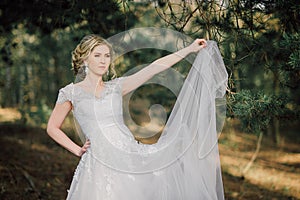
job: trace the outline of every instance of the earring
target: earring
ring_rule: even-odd
[[[85,74],[87,74],[89,69],[88,70],[88,65],[86,64],[84,64],[84,68]]]
[[[107,71],[107,76],[109,76],[109,68]]]

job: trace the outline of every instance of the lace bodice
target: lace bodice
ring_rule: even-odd
[[[122,107],[122,85],[126,77],[115,79],[105,83],[105,87],[97,98],[92,94],[87,92],[76,84],[70,83],[59,91],[57,103],[62,103],[68,101],[72,103],[74,116],[86,138],[91,141],[91,146],[81,159],[70,189],[70,199],[150,199],[224,199],[223,192],[217,143],[218,139],[216,129],[217,120],[221,119],[218,114],[222,113],[220,108],[225,108],[224,104],[216,105],[216,98],[224,98],[227,80],[227,73],[216,43],[212,42],[198,54],[177,98],[176,102],[160,138],[156,144],[149,145],[137,144],[131,132],[124,123]]]
[[[100,93],[99,97],[97,97],[93,94],[88,92],[81,87],[75,84],[71,83],[59,90],[59,94],[58,96],[57,103],[64,103],[65,101],[69,101],[72,103],[74,116],[80,125],[81,128],[86,137],[90,138],[92,136],[87,134],[91,132],[89,129],[89,123],[96,124],[100,128],[104,128],[117,125],[120,126],[124,126],[124,123],[122,115],[122,97],[121,84],[123,78],[118,78],[108,82],[105,82],[104,88]]]

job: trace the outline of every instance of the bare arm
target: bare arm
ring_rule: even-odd
[[[50,137],[62,146],[71,152],[75,155],[80,157],[82,155],[86,152],[87,148],[89,148],[90,144],[89,140],[81,147],[76,144],[60,129],[63,122],[66,117],[72,108],[72,104],[68,101],[61,104],[56,104],[49,119],[47,126],[47,132]]]
[[[147,81],[155,75],[171,67],[175,64],[182,60],[184,58],[189,54],[193,52],[198,52],[198,51],[206,46],[206,41],[203,39],[196,39],[192,44],[176,52],[156,60],[146,67],[138,72],[134,74],[129,76],[124,79],[122,90],[123,95],[127,94],[128,93],[137,88],[145,82]]]

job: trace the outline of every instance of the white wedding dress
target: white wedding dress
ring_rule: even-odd
[[[87,152],[83,155],[76,170],[66,199],[80,200],[197,200],[224,199],[222,179],[217,141],[218,141],[218,127],[222,126],[225,105],[224,98],[227,81],[227,74],[218,48],[215,42],[209,41],[207,47],[199,52],[183,85],[175,105],[158,142],[151,145],[137,143],[129,129],[124,125],[122,103],[122,83],[127,77],[117,78],[105,83],[105,87],[98,98],[78,86],[71,83],[60,90],[58,96],[57,103],[68,101],[72,103],[74,116],[86,138],[91,141],[91,145]]]

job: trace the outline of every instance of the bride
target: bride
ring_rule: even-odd
[[[83,199],[96,200],[100,199],[119,200],[165,200],[224,199],[223,188],[217,141],[216,120],[216,108],[215,99],[224,97],[227,80],[227,74],[222,59],[215,42],[202,39],[197,39],[190,45],[176,52],[156,60],[141,70],[129,76],[115,78],[115,71],[112,61],[113,51],[109,43],[99,36],[92,34],[84,37],[77,46],[72,53],[72,64],[75,74],[80,73],[84,75],[84,79],[77,83],[71,83],[60,89],[56,104],[48,121],[47,132],[51,138],[75,155],[81,157],[68,192],[67,199],[79,200]],[[177,99],[176,103],[158,142],[151,145],[143,144],[137,142],[123,121],[122,97],[137,88],[157,74],[171,67],[191,53],[198,53],[193,65]],[[61,129],[61,125],[71,110],[86,139],[82,147],[73,142]],[[103,77],[108,73],[113,73],[113,79],[109,81],[103,81]]]

